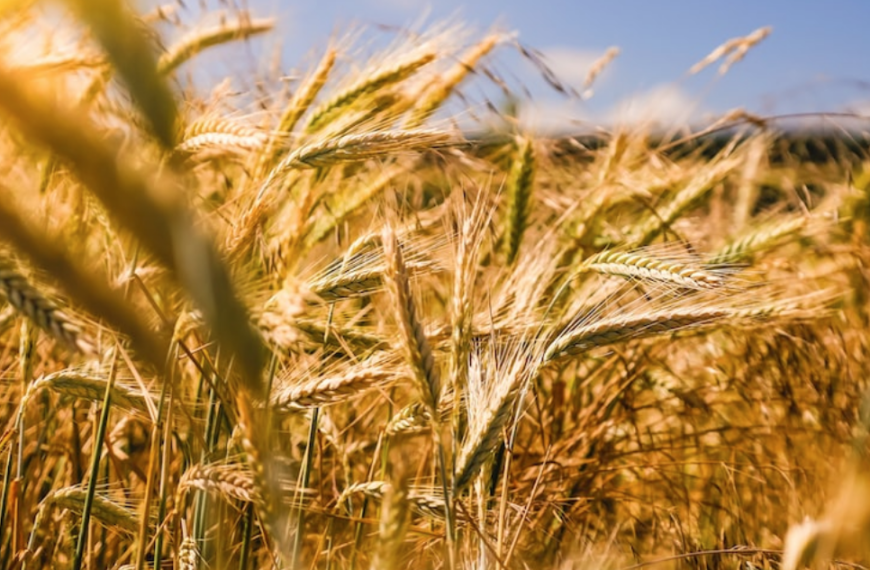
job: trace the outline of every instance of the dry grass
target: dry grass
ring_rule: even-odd
[[[267,35],[275,23],[240,11],[188,26],[190,6],[168,5],[146,17],[130,12],[120,0],[69,0],[65,20],[39,2],[1,3],[0,20],[7,37],[0,51],[0,188],[6,196],[0,208],[0,568],[635,568],[644,561],[672,568],[798,568],[808,562],[866,564],[870,506],[867,478],[870,303],[870,161],[864,151],[812,160],[764,121],[733,114],[678,142],[641,127],[613,132],[586,146],[524,133],[510,117],[487,117],[474,137],[454,126],[482,112],[462,94],[465,81],[500,81],[489,65],[509,36],[494,31],[476,38],[456,25],[408,36],[368,58],[349,40],[333,40],[286,91],[276,68],[241,79],[258,88],[236,96],[229,85],[189,84],[183,77],[205,49]],[[724,58],[723,73],[770,32],[764,28],[716,49],[690,72]],[[25,64],[13,48],[46,24],[57,30]],[[587,79],[586,89],[619,51],[611,48]],[[466,109],[455,123],[446,110],[457,101]]]

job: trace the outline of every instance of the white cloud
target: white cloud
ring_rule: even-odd
[[[525,130],[541,134],[562,134],[579,132],[588,129],[590,116],[588,111],[578,99],[545,99],[525,102],[521,108],[519,118],[521,126]]]
[[[662,127],[679,127],[688,125],[700,118],[703,110],[699,101],[694,99],[677,85],[669,84],[657,86],[648,90],[625,98],[617,103],[613,107],[606,115],[606,122],[613,124],[650,124]]]
[[[845,112],[848,112],[863,116],[864,117],[870,117],[870,100],[865,99],[854,101],[845,106]]]
[[[540,50],[544,57],[545,62],[558,78],[576,89],[581,89],[591,66],[604,55],[606,50],[582,49],[558,46]],[[597,85],[606,80],[611,73],[614,63],[611,63],[596,80]]]
[[[371,4],[379,7],[404,11],[409,12],[415,10],[428,10],[431,6],[430,2],[418,0],[370,0]]]
[[[550,97],[527,102],[521,109],[520,120],[522,127],[543,134],[579,133],[601,127],[609,128],[617,125],[648,126],[652,128],[677,128],[703,123],[705,110],[700,102],[676,85],[661,85],[625,98],[606,108],[591,108],[581,100]]]

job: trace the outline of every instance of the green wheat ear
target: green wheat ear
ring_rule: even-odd
[[[505,186],[505,191],[507,202],[503,239],[505,256],[508,264],[513,264],[517,256],[527,224],[531,198],[533,191],[536,167],[534,145],[531,139],[523,137],[519,139],[515,156],[512,162]]]

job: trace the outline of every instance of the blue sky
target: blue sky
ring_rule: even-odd
[[[617,116],[633,119],[659,114],[665,122],[674,115],[711,116],[739,106],[762,115],[852,110],[870,114],[870,45],[867,39],[870,5],[867,0],[792,1],[776,0],[657,0],[653,1],[515,0],[491,1],[423,0],[238,0],[256,15],[277,15],[279,32],[272,37],[282,43],[283,66],[287,69],[312,60],[311,53],[321,53],[331,35],[359,24],[368,25],[372,36],[390,36],[396,29],[418,24],[424,14],[431,23],[450,17],[470,24],[482,33],[495,26],[516,33],[520,42],[543,52],[557,72],[578,88],[590,63],[610,46],[619,46],[621,54],[595,85],[595,94],[590,101],[568,101],[546,87],[533,68],[510,48],[505,48],[490,61],[495,71],[519,80],[534,96],[527,110],[545,123],[557,115],[569,115],[589,123],[614,121]],[[687,76],[688,69],[726,39],[747,34],[762,26],[772,26],[774,32],[722,77],[718,77],[716,64],[694,77]]]

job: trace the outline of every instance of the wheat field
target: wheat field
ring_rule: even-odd
[[[488,65],[503,51],[520,49],[559,90],[561,86],[535,54],[501,31],[480,33],[452,22],[400,36],[386,48],[368,49],[355,34],[336,36],[291,75],[266,63],[220,83],[189,79],[205,53],[275,32],[273,18],[209,5],[194,22],[181,2],[140,14],[119,0],[0,1],[0,470],[0,568],[400,569],[645,568],[738,569],[863,568],[870,560],[869,364],[870,162],[859,132],[819,140],[785,135],[774,120],[736,110],[695,131],[659,131],[649,124],[607,128],[591,138],[551,138],[525,127],[508,105],[471,103],[462,92],[469,80],[505,89]],[[686,73],[716,64],[724,74],[771,32],[764,28],[717,48]],[[589,72],[587,89],[619,51],[611,50]]]

